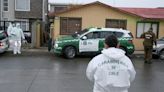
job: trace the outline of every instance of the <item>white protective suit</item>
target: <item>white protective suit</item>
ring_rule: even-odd
[[[13,53],[15,54],[19,53],[17,54],[21,54],[21,40],[23,39],[24,40],[25,39],[22,29],[20,28],[20,24],[18,23],[17,23],[15,28],[14,26],[13,32],[12,30],[11,35],[13,35],[12,39],[14,40],[14,48]]]
[[[135,76],[136,73],[132,63],[130,59],[126,56],[124,51],[120,49],[115,48],[111,47],[113,48],[104,49],[101,54],[95,57],[89,62],[86,72],[86,74],[89,80],[94,82],[94,85],[93,92],[128,92],[128,88],[130,87],[130,83],[134,80]]]
[[[13,50],[13,48],[14,42],[12,38],[14,36],[10,34],[12,33],[14,27],[13,27],[12,23],[9,23],[9,25],[7,29],[7,32],[9,40],[9,50]]]
[[[12,23],[9,23],[9,25],[7,29],[7,33],[10,38],[11,35],[12,30],[13,32],[13,27]]]

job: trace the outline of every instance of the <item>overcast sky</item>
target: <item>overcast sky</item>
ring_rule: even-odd
[[[121,7],[140,7],[151,8],[160,7],[164,7],[164,0],[49,0],[50,3],[70,3],[81,4],[88,3],[96,1],[99,1],[107,4],[112,6]]]

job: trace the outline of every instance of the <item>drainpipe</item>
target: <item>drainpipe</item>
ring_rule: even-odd
[[[45,0],[43,0],[42,3],[42,21],[45,22]]]
[[[2,0],[0,0],[0,20],[2,20]]]

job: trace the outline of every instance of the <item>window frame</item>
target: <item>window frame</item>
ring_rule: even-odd
[[[125,23],[125,31],[127,28],[127,19],[106,19],[105,23],[105,27],[108,28],[107,25],[107,21],[111,21],[109,20],[114,21],[118,21],[119,25],[120,28],[120,21],[124,21]],[[124,29],[123,27],[122,29]]]
[[[15,11],[30,11],[31,7],[31,0],[28,0],[28,4],[29,6],[28,7],[30,8],[26,9],[17,9],[17,0],[15,0]],[[21,1],[22,1],[23,0],[21,0]]]
[[[8,12],[9,10],[9,0],[7,0],[7,2],[3,0],[3,10],[4,12]],[[4,5],[4,3],[7,3],[7,6]],[[7,10],[4,10],[4,8],[7,8]]]
[[[15,23],[20,23],[20,26],[24,33],[25,32],[30,31],[29,25],[30,27],[29,22],[29,20],[23,19],[17,19],[16,18]],[[23,29],[22,24],[24,25],[25,24],[26,28],[25,26],[25,30]]]
[[[136,38],[135,36],[136,39],[141,39],[141,38],[137,36],[137,31],[139,22],[140,23],[145,23],[143,24],[147,23],[150,23],[152,28],[152,24],[157,24],[157,27],[156,38],[160,37],[159,36],[159,28],[160,22],[154,21],[137,21],[136,24],[136,36],[135,34]]]

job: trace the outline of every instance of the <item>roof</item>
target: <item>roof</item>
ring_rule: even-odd
[[[137,16],[149,19],[164,19],[164,8],[119,8],[120,10],[125,11],[132,14],[137,15]]]
[[[64,13],[75,10],[86,7],[92,5],[96,4],[108,7],[112,8],[112,6],[107,5],[98,1],[94,1],[96,2],[88,3],[90,4],[78,5],[77,6],[70,8],[68,8],[60,12],[54,13],[56,12],[52,13],[52,12],[48,14],[50,17],[58,15]],[[113,8],[114,8],[114,7],[113,6]]]
[[[60,12],[55,13],[51,13],[47,14],[51,17],[54,16],[68,12],[79,9],[85,7],[96,4],[104,6],[104,7],[111,8],[120,12],[126,13],[126,14],[139,17],[146,19],[164,19],[164,8],[127,8],[119,7],[115,7],[102,3],[98,1],[90,3],[89,4],[81,5],[75,7],[69,8]]]

